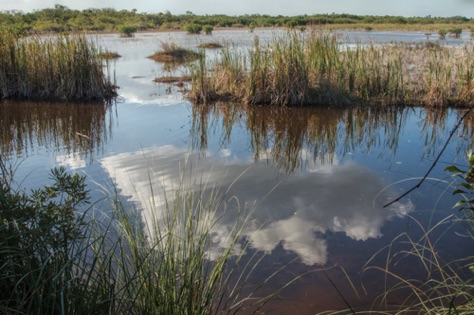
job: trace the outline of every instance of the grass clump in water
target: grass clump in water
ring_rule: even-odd
[[[106,51],[104,52],[98,54],[98,55],[100,58],[109,60],[110,59],[116,59],[122,57],[121,55],[116,52]]]
[[[221,48],[224,46],[218,42],[205,42],[207,43],[202,43],[197,47],[201,48],[214,49]]]
[[[162,41],[160,47],[161,45],[161,50],[156,52],[152,55],[147,57],[158,62],[189,62],[198,59],[201,53],[188,49],[182,47],[178,44],[174,42],[170,41],[166,42]]]
[[[20,37],[9,31],[1,31],[0,36],[0,97],[5,98],[76,101],[111,100],[116,96],[116,86],[112,84],[109,77],[103,72],[103,59],[98,57],[98,48],[83,35],[74,35],[70,36],[62,35],[51,37]]]
[[[249,104],[268,104],[280,106],[363,104],[439,106],[467,106],[473,102],[474,49],[468,46],[461,48],[427,47],[412,45],[365,45],[345,46],[335,35],[315,32],[308,35],[292,32],[262,46],[256,38],[253,48],[246,53],[231,47],[224,48],[221,56],[208,65],[204,64],[193,68],[193,88],[189,95],[190,99],[198,102],[230,97]]]

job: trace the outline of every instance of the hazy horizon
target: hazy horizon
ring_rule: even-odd
[[[63,5],[71,9],[80,10],[91,8],[113,8],[117,10],[130,10],[135,9],[141,13],[155,13],[168,11],[174,14],[182,14],[188,11],[201,15],[225,14],[230,15],[261,14],[290,16],[299,15],[342,13],[358,15],[366,15],[420,17],[432,16],[437,17],[463,16],[469,18],[474,18],[474,0],[453,0],[449,1],[435,0],[387,0],[383,2],[375,0],[340,0],[330,3],[321,1],[303,0],[286,1],[282,0],[275,0],[271,2],[260,0],[221,1],[213,0],[194,1],[188,0],[161,0],[133,2],[126,0],[83,0],[79,2],[71,0],[0,0],[0,10],[19,10],[26,13],[46,8],[52,8],[56,4]]]

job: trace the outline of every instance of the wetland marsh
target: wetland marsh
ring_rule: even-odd
[[[409,307],[414,298],[404,289],[391,291],[400,284],[393,275],[418,281],[442,276],[412,257],[404,246],[409,242],[392,242],[401,235],[408,235],[413,242],[430,240],[445,263],[473,256],[472,239],[469,235],[470,227],[457,219],[463,215],[453,207],[459,197],[452,196],[453,180],[443,169],[450,164],[467,169],[466,153],[472,146],[473,113],[465,117],[427,181],[411,194],[388,207],[383,206],[415,185],[431,166],[460,118],[468,110],[465,105],[456,109],[443,106],[422,107],[366,106],[358,102],[349,106],[328,106],[327,101],[315,107],[273,107],[252,105],[246,100],[232,97],[230,101],[208,99],[205,105],[190,101],[186,93],[193,88],[187,81],[182,84],[157,82],[156,78],[192,76],[200,61],[193,65],[160,63],[147,58],[160,49],[160,43],[171,41],[194,50],[205,40],[221,43],[239,54],[254,49],[255,37],[264,44],[287,34],[284,30],[255,29],[253,33],[243,30],[213,31],[212,35],[189,35],[182,32],[137,33],[133,38],[122,38],[115,34],[96,35],[98,45],[122,56],[108,62],[109,71],[113,71],[118,89],[117,103],[111,104],[55,104],[9,101],[0,102],[1,157],[16,167],[15,176],[27,189],[47,185],[49,170],[57,165],[86,176],[92,200],[102,200],[105,193],[116,193],[145,222],[161,217],[167,201],[156,191],[163,190],[170,195],[178,187],[191,188],[200,196],[212,196],[215,188],[222,192],[222,207],[217,210],[220,219],[209,229],[211,246],[205,256],[211,260],[228,247],[228,238],[243,211],[249,215],[239,234],[239,241],[247,242],[229,255],[229,259],[238,261],[242,271],[255,254],[265,254],[245,284],[249,287],[258,286],[278,270],[257,295],[267,296],[275,288],[290,284],[258,311],[273,314],[311,314],[350,307],[362,313],[372,309],[393,312]],[[457,49],[471,53],[473,45],[469,37],[439,41],[429,38],[422,32],[369,32],[347,31],[336,34],[347,52],[357,45],[400,44],[427,48],[427,42],[439,45],[441,49]],[[221,48],[203,50],[208,61],[221,60],[225,54]],[[455,85],[464,89],[453,94],[469,93],[466,84],[472,84],[472,76]],[[252,310],[250,301],[239,309],[244,314]],[[473,275],[468,273],[456,280],[469,282]],[[467,74],[474,70],[471,62],[462,69]],[[228,88],[221,80],[210,85]],[[100,202],[97,207],[107,209],[107,202]],[[456,264],[448,265],[458,271]],[[424,309],[417,305],[415,312]]]

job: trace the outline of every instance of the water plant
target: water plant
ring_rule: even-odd
[[[187,62],[195,60],[199,58],[202,54],[199,52],[189,49],[187,49],[172,41],[162,41],[160,44],[161,50],[156,52],[152,55],[147,57],[158,62],[176,62],[178,63],[183,62]]]
[[[116,95],[116,86],[111,82],[111,78],[104,72],[104,60],[98,56],[99,50],[94,43],[83,35],[62,35],[50,37],[21,37],[9,31],[0,31],[0,97],[6,98],[72,101],[112,100]]]
[[[120,32],[121,37],[133,37],[135,32],[137,31],[137,27],[132,25],[120,25],[118,28],[119,34]]]
[[[216,41],[214,42],[206,42],[199,44],[198,48],[204,48],[211,49],[222,48],[223,46],[223,45]]]
[[[473,96],[470,92],[473,88],[472,74],[474,70],[472,59],[474,49],[468,46],[450,49],[435,45],[431,47],[406,45],[366,45],[358,44],[354,47],[345,46],[336,35],[312,31],[309,35],[291,32],[263,45],[256,39],[252,48],[245,53],[240,49],[229,48],[222,50],[222,57],[216,58],[205,73],[197,73],[193,76],[208,82],[192,82],[198,89],[205,84],[211,87],[208,91],[213,98],[199,96],[200,100],[231,96],[250,104],[268,104],[281,106],[363,104],[441,106],[465,106],[473,102]],[[189,98],[194,99],[196,94],[191,91]],[[199,67],[192,70],[199,71]]]

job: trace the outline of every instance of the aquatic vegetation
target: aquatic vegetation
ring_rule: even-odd
[[[178,63],[183,62],[187,62],[192,61],[198,59],[201,53],[195,51],[190,49],[187,49],[172,41],[162,41],[160,45],[161,50],[156,52],[152,55],[147,57],[158,62],[176,62]]]
[[[218,42],[205,42],[203,43],[202,43],[197,47],[201,48],[214,49],[218,48],[222,48],[224,46]]]
[[[101,58],[106,59],[116,59],[122,57],[121,55],[115,52],[107,51],[103,52],[102,52],[97,55]]]
[[[363,104],[441,106],[464,106],[470,104],[474,98],[473,63],[474,48],[467,46],[460,48],[447,48],[434,45],[430,47],[405,44],[392,45],[358,44],[354,47],[345,46],[334,34],[312,32],[308,36],[291,32],[262,46],[256,38],[253,48],[246,52],[230,47],[224,48],[220,57],[208,64],[198,67],[193,67],[193,89],[189,94],[190,99],[197,101],[234,98],[249,104],[266,104],[284,106]],[[203,86],[207,86],[206,95],[201,94]]]
[[[118,27],[118,30],[122,38],[123,37],[133,37],[135,32],[137,31],[137,27],[136,26],[128,25],[122,25]]]
[[[116,87],[111,81],[110,77],[104,73],[104,60],[98,57],[98,50],[94,44],[83,35],[62,35],[50,37],[20,37],[9,31],[1,31],[0,36],[0,97],[7,98],[46,100],[77,101],[112,100],[116,95]]]

